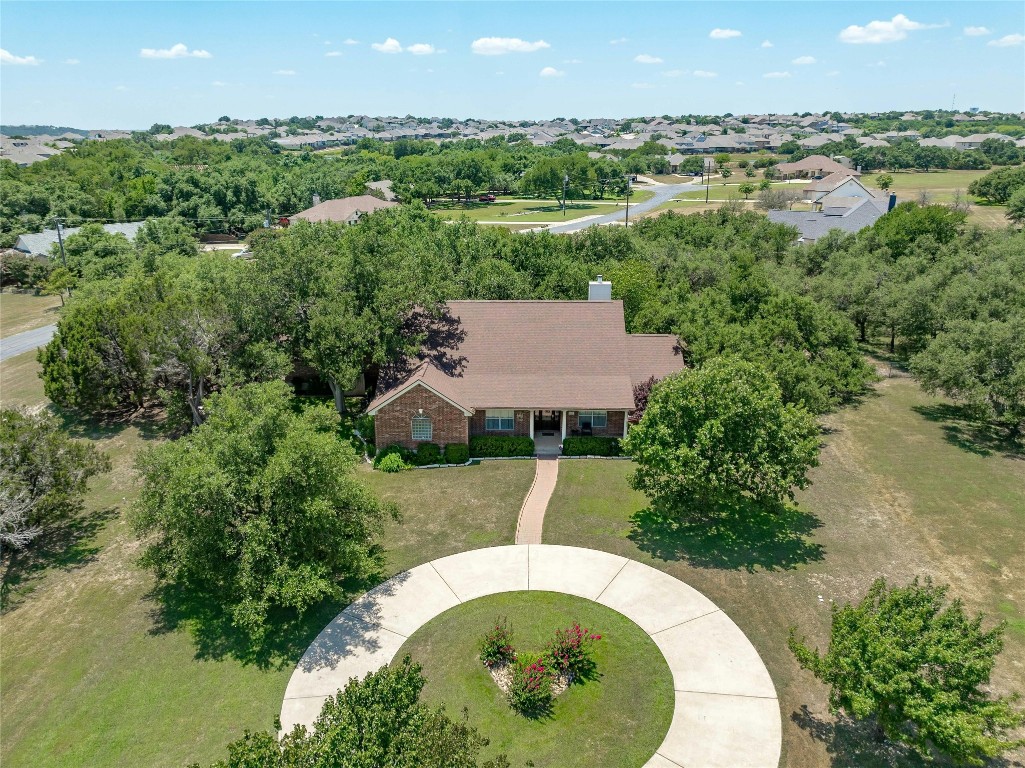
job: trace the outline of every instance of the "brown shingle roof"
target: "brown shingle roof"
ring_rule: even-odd
[[[350,220],[355,212],[370,213],[382,208],[391,208],[399,203],[385,201],[370,195],[362,195],[325,201],[302,212],[295,214],[288,218],[295,219],[300,219],[312,222],[346,222]]]
[[[795,162],[778,164],[775,168],[778,173],[785,175],[802,172],[820,171],[825,174],[840,173],[845,173],[849,175],[860,176],[859,172],[849,169],[824,155],[812,155]]]
[[[677,337],[668,335],[632,335],[626,334],[622,301],[449,301],[448,311],[459,327],[458,339],[446,354],[459,363],[446,373],[430,363],[421,365],[412,374],[380,394],[370,405],[371,412],[406,389],[422,382],[464,409],[511,407],[538,409],[589,408],[614,410],[634,408],[633,386],[654,376],[660,378],[685,367]]]

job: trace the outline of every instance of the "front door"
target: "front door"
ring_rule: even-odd
[[[561,420],[562,412],[557,410],[541,410],[534,413],[534,426],[535,434],[551,433],[561,435]]]

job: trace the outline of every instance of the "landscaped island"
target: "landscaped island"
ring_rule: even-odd
[[[408,654],[422,666],[427,680],[422,699],[431,705],[444,704],[452,717],[467,707],[470,724],[491,740],[488,754],[505,753],[513,766],[531,760],[538,766],[586,766],[590,765],[641,766],[656,752],[670,725],[674,703],[673,679],[662,654],[642,629],[620,614],[594,602],[563,594],[533,591],[503,593],[466,602],[436,617],[412,635],[396,656],[398,660]],[[570,683],[565,690],[552,698],[550,709],[528,718],[517,712],[481,660],[481,630],[494,629],[496,616],[503,617],[511,642],[523,657],[552,648],[556,630],[574,625],[600,628],[601,641],[590,642],[591,671]]]

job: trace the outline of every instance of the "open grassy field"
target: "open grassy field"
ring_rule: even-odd
[[[583,768],[597,765],[636,768],[645,764],[661,743],[672,719],[674,696],[672,675],[660,651],[642,629],[620,614],[594,602],[569,595],[547,592],[515,592],[493,595],[458,605],[427,623],[406,641],[396,656],[397,660],[408,654],[423,666],[427,681],[423,699],[434,704],[444,704],[452,715],[468,709],[469,721],[491,740],[484,756],[505,753],[513,766],[535,765],[539,768]],[[559,629],[565,629],[575,621],[603,637],[593,644],[594,676],[576,682],[555,699],[550,717],[531,719],[515,713],[478,658],[480,638],[498,618],[505,618],[513,633],[513,645],[520,652],[540,652]]]
[[[713,178],[708,187],[709,200],[738,199],[743,200],[745,196],[738,190],[742,183],[752,183],[752,180],[744,179],[738,181],[732,177],[725,183],[719,178]],[[694,190],[688,190],[677,195],[675,199],[680,200],[699,200],[704,201],[705,195],[705,185],[697,185]],[[796,189],[802,189],[800,187],[782,182],[772,184],[772,188],[777,189],[791,188]],[[751,194],[750,199],[755,199],[757,195],[757,179],[753,183],[756,188]]]
[[[27,292],[6,291],[0,292],[0,339],[9,336],[56,322],[61,301],[57,296],[37,295]]]
[[[129,424],[96,425],[68,420],[72,433],[92,441],[112,457],[113,471],[92,481],[82,518],[52,534],[36,556],[2,560],[5,609],[0,622],[0,707],[4,713],[0,763],[11,768],[43,766],[180,766],[196,761],[208,763],[225,755],[225,746],[245,729],[270,729],[296,661],[318,632],[348,601],[328,602],[304,620],[280,625],[272,645],[254,654],[208,606],[156,588],[152,575],[137,564],[140,547],[126,520],[126,510],[139,491],[133,465],[139,450],[161,438],[160,425],[141,419]],[[389,476],[367,473],[369,481],[386,498],[397,501],[404,520],[386,524],[380,578],[454,551],[512,541],[518,509],[533,477],[533,462],[489,462],[477,467]],[[34,352],[0,363],[3,405],[43,406],[45,402]],[[353,586],[357,593],[369,584]]]
[[[757,521],[740,528],[703,523],[673,528],[653,521],[645,513],[645,497],[627,487],[630,463],[579,460],[561,463],[559,481],[545,520],[544,543],[589,546],[637,559],[674,575],[707,594],[747,633],[767,664],[780,696],[784,729],[784,767],[876,768],[921,765],[915,758],[877,747],[868,729],[830,717],[825,688],[798,667],[785,645],[789,627],[794,625],[820,646],[827,641],[831,603],[860,599],[873,579],[882,575],[893,583],[905,583],[918,574],[951,585],[952,596],[963,598],[969,610],[986,612],[988,626],[1003,618],[1009,622],[1005,648],[993,677],[997,690],[1022,689],[1025,678],[1025,502],[1025,458],[960,422],[957,411],[943,400],[926,396],[912,380],[899,375],[883,380],[860,405],[828,416],[820,466],[811,473],[813,485],[799,496],[799,507],[782,520]]]
[[[553,202],[513,202],[497,201],[493,203],[472,203],[468,206],[436,207],[432,209],[439,215],[449,219],[456,219],[464,216],[475,221],[507,221],[512,224],[518,221],[529,222],[546,222],[567,221],[585,216],[613,213],[618,207],[612,203],[582,202],[567,202],[565,217],[559,205]]]

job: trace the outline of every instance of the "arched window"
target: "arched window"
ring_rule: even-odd
[[[411,436],[413,440],[420,441],[430,441],[433,435],[432,424],[429,416],[421,414],[413,417],[412,422],[412,432]]]

